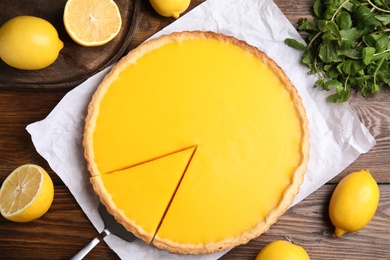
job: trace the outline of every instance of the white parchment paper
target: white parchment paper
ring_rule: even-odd
[[[281,66],[298,90],[307,111],[311,136],[311,146],[309,168],[300,192],[293,203],[296,204],[338,174],[350,164],[362,153],[366,152],[375,145],[375,140],[362,124],[347,104],[329,104],[324,100],[328,94],[313,88],[316,77],[307,75],[307,68],[300,64],[301,53],[289,47],[284,44],[285,38],[294,38],[303,42],[298,33],[272,0],[208,0],[197,7],[152,37],[176,31],[191,30],[209,30],[234,36],[239,39],[243,40],[263,51]],[[99,232],[103,230],[103,223],[97,211],[99,201],[92,189],[83,154],[83,148],[81,142],[87,106],[94,91],[110,68],[108,68],[89,79],[68,93],[45,119],[27,126],[27,130],[31,135],[33,143],[37,150],[48,162],[51,167],[59,176],[67,186],[87,216]],[[115,236],[108,236],[105,242],[123,259],[218,259],[224,252],[209,255],[191,256],[175,255],[149,246],[139,240],[131,243],[126,242]]]

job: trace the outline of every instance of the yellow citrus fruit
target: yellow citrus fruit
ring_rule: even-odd
[[[56,28],[49,22],[41,18],[33,16],[17,16],[4,23],[0,28],[0,57],[4,62],[13,67],[26,70],[36,70],[44,68],[52,64],[58,57],[60,50],[64,47],[63,43],[59,38]]]
[[[294,244],[284,240],[276,240],[266,245],[259,253],[256,258],[256,260],[310,260],[309,256],[303,247]]]
[[[2,215],[7,219],[17,222],[28,222],[38,218],[47,212],[51,205],[54,197],[54,188],[53,183],[50,177],[44,169],[37,165],[31,164],[27,164],[19,167],[12,172],[4,181],[0,190],[0,210]]]
[[[329,216],[334,226],[336,227],[335,232],[336,236],[339,237],[348,232],[355,232],[360,230],[366,226],[371,220],[375,213],[379,203],[380,192],[377,183],[368,170],[362,170],[355,172],[349,174],[342,179],[336,187],[330,200],[329,209]]]
[[[121,15],[117,4],[112,0],[67,0],[65,7],[63,17],[64,24],[67,32],[75,42],[83,46],[100,46],[107,43],[117,36],[120,31],[122,23]]]
[[[190,0],[149,0],[152,6],[158,14],[159,14],[166,17],[171,17],[178,18],[180,15],[182,13],[188,8],[190,4]]]

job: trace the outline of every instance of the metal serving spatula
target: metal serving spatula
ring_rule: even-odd
[[[135,241],[136,237],[132,233],[126,230],[124,226],[117,222],[115,218],[108,212],[106,208],[103,204],[99,204],[98,210],[103,220],[105,226],[104,230],[72,258],[70,260],[76,260],[83,259],[99,242],[103,240],[103,238],[111,234],[113,234],[129,242]]]

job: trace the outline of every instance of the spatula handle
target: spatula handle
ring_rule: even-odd
[[[92,240],[81,250],[75,255],[70,259],[72,260],[78,260],[82,259],[105,237],[110,234],[110,231],[108,229],[104,229],[99,235]]]

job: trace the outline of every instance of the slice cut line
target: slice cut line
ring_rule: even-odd
[[[154,158],[149,159],[138,163],[136,164],[130,165],[124,168],[117,169],[109,172],[108,172],[102,174],[109,174],[114,173],[120,171],[126,170],[131,168],[141,166],[141,165],[149,163],[175,154],[183,152],[187,150],[193,150],[191,157],[191,159],[193,154],[194,154],[197,147],[197,145],[188,147],[178,150],[161,155]]]
[[[196,145],[193,149],[193,151],[190,158],[189,159],[185,169],[177,186],[171,198],[159,223],[153,236],[151,242],[150,240],[150,244],[152,243],[159,229],[162,224],[167,213],[172,202],[173,201],[176,194],[186,173],[192,159],[193,158],[196,151],[197,146]]]
[[[99,198],[103,198],[102,203],[107,207],[108,211],[116,217],[117,221],[123,225],[135,235],[144,239],[147,243],[151,242],[174,196],[197,147],[195,146],[174,152],[152,160],[147,161],[126,169],[91,177],[91,182],[96,193],[100,195],[106,195]]]

